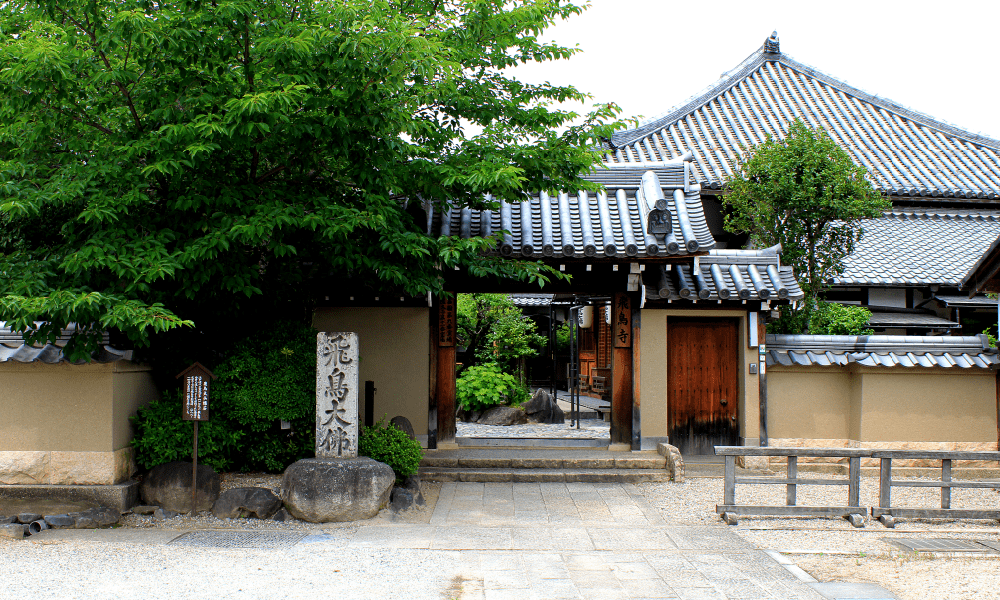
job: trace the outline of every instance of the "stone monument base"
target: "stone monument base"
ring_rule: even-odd
[[[282,500],[288,512],[295,518],[315,523],[363,520],[375,517],[381,508],[388,504],[396,475],[389,466],[367,457],[350,458],[316,458],[299,460],[285,470],[282,483]]]

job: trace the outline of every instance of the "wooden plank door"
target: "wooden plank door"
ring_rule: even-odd
[[[739,381],[739,320],[730,318],[679,318],[669,317],[667,337],[668,381],[668,433],[671,444],[679,448],[683,455],[714,455],[714,445],[738,445]]]

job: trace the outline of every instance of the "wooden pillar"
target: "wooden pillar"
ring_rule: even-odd
[[[632,377],[633,385],[631,448],[634,452],[642,450],[641,435],[641,394],[640,390],[641,364],[640,342],[641,332],[641,319],[640,302],[633,301],[632,306]]]
[[[429,311],[429,330],[430,334],[428,339],[429,365],[428,427],[427,449],[437,449],[438,417],[437,379],[438,351],[438,324],[440,303],[435,300]]]
[[[632,445],[632,414],[633,406],[632,367],[632,303],[628,294],[623,292],[613,294],[611,331],[613,336],[611,361],[612,389],[611,426],[611,444],[625,444]]]
[[[766,348],[765,340],[766,338],[766,313],[762,312],[758,314],[758,354],[757,358],[758,362],[759,402],[759,447],[768,447],[767,416],[767,391],[766,368],[766,356],[763,352]]]
[[[456,311],[456,296],[446,297],[442,296],[439,301],[437,325],[436,394],[437,418],[437,444],[454,444],[456,433],[455,411],[456,407],[456,353],[455,342],[457,330]]]

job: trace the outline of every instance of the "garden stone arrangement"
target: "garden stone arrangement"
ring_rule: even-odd
[[[91,529],[110,526],[118,523],[121,515],[115,510],[101,506],[82,511],[56,515],[43,515],[35,513],[23,513],[13,516],[0,516],[0,537],[22,539],[27,536],[39,533],[47,529]]]

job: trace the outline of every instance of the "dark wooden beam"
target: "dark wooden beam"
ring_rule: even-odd
[[[641,451],[641,440],[641,393],[640,389],[641,363],[640,343],[641,335],[641,316],[640,303],[633,300],[632,309],[632,377],[633,381],[632,422],[631,443],[633,451]]]
[[[611,428],[610,435],[612,444],[632,444],[632,412],[633,404],[632,391],[632,327],[631,323],[632,311],[632,303],[627,292],[618,292],[613,295],[612,308],[612,393]]]
[[[455,443],[456,429],[455,413],[456,405],[456,340],[457,328],[456,295],[438,298],[438,321],[436,378],[437,418],[437,445]]]

